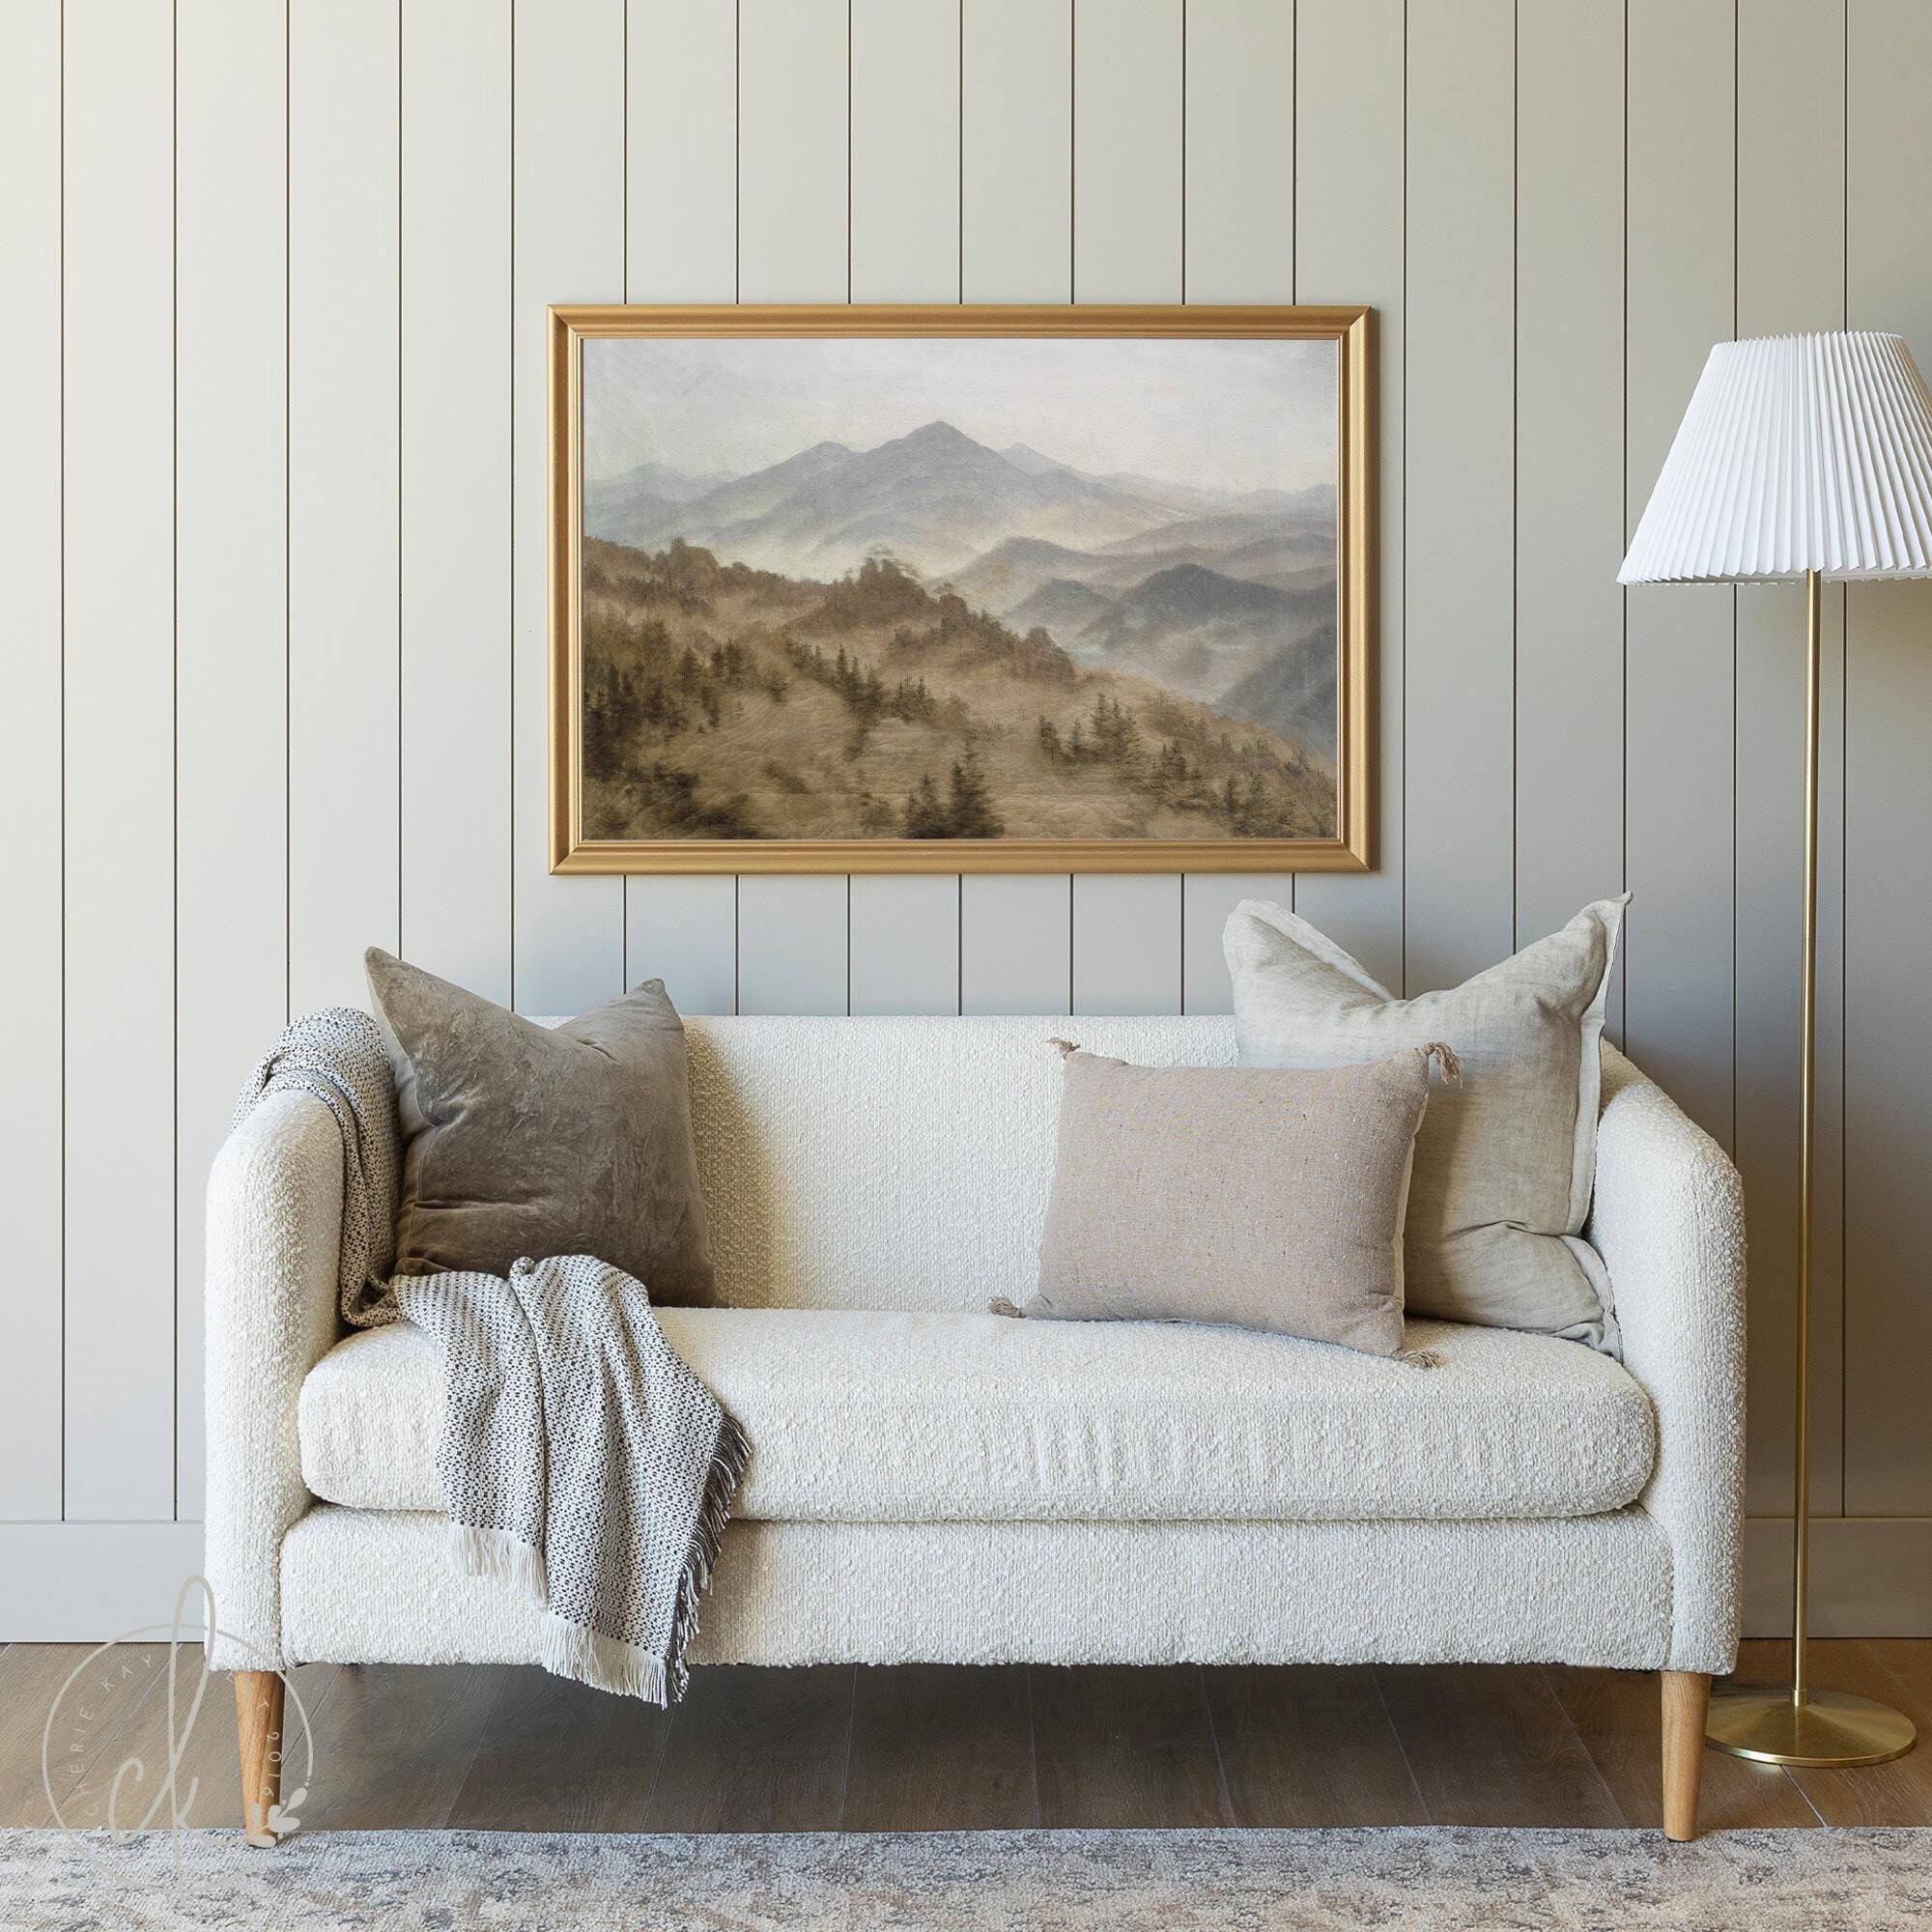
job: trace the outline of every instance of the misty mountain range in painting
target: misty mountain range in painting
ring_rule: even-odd
[[[1284,735],[1325,760],[1335,752],[1335,498],[1332,487],[1220,493],[1136,475],[1090,475],[1019,443],[995,451],[940,421],[864,451],[828,440],[745,476],[691,476],[654,461],[586,489],[585,534],[649,552],[679,539],[760,571],[825,583],[848,575],[869,557],[889,556],[933,588],[947,587],[1022,634],[1040,627],[1081,666],[1126,672]]]

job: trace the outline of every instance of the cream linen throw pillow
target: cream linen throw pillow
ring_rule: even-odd
[[[1240,902],[1224,928],[1241,1066],[1321,1067],[1382,1058],[1403,1047],[1444,1039],[1462,1060],[1463,1079],[1438,1094],[1419,1130],[1406,1236],[1406,1295],[1410,1314],[1558,1335],[1615,1352],[1617,1338],[1607,1275],[1581,1235],[1593,1186],[1605,1000],[1626,896],[1594,902],[1557,932],[1453,989],[1399,1001],[1318,929],[1274,902]]]
[[[1371,1065],[1309,1071],[1142,1066],[1067,1048],[1056,1163],[1043,1233],[1037,1293],[1022,1312],[997,1301],[994,1311],[1053,1320],[1148,1319],[1224,1323],[1338,1344],[1384,1356],[1400,1352],[1403,1337],[1403,1218],[1417,1128],[1429,1100],[1429,1050],[1417,1047]]]

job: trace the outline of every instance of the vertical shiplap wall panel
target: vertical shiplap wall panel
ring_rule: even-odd
[[[852,1013],[897,1014],[955,1013],[960,1010],[960,877],[954,873],[923,874],[855,874],[850,877],[849,938],[850,953],[849,1009]]]
[[[1071,299],[1072,0],[961,0],[961,299],[972,302],[1060,301]]]
[[[1586,5],[1523,8],[1519,14],[1516,401],[1516,801],[1514,945],[1524,945],[1559,927],[1586,902],[1623,890],[1623,594],[1615,581],[1623,551],[1624,216],[1623,9],[1605,0]]]
[[[1925,1289],[1925,1256],[1932,1251],[1932,1191],[1926,1187],[1926,1150],[1932,1143],[1932,1010],[1922,985],[1926,907],[1932,904],[1932,843],[1924,833],[1926,743],[1932,713],[1932,620],[1924,584],[1897,582],[1847,586],[1847,1108],[1844,1144],[1843,1512],[1850,1517],[1932,1515],[1932,1440],[1925,1428],[1924,1363],[1932,1347],[1932,1300]],[[1854,221],[1862,201],[1869,239],[1853,242],[1852,326],[1905,329],[1921,368],[1932,368],[1932,288],[1907,286],[1914,270],[1884,258],[1873,211],[1884,208],[1910,221],[1921,213],[1893,199],[1912,177],[1882,185],[1876,178],[1887,165],[1932,166],[1932,141],[1898,118],[1860,141],[1858,104],[1902,106],[1875,71],[1904,58],[1861,33],[1854,41]],[[1926,44],[1916,29],[1902,38],[1904,47]]]
[[[627,35],[625,300],[635,302],[726,302],[736,297],[737,84],[737,0],[629,0]],[[732,875],[659,875],[627,877],[623,886],[624,984],[661,977],[680,1012],[729,1013],[735,1003],[736,885]]]
[[[287,994],[286,379],[286,47],[284,12],[246,0],[181,0],[177,10],[177,646],[178,1514],[197,1519],[203,1491],[202,1303],[205,1182],[243,1078],[284,1023]]]
[[[510,0],[405,0],[402,52],[402,298],[401,561],[402,944],[409,959],[502,1005],[511,1001],[510,832]]]
[[[1178,0],[1076,0],[1074,57],[1074,300],[1081,302],[1173,302],[1180,298],[1184,229],[1181,183],[1183,146],[1182,10]],[[1180,881],[1173,876],[1117,874],[1074,879],[1072,926],[1073,994],[1075,1011],[1160,1011],[1179,1009]]]
[[[1179,875],[1083,874],[1074,876],[1072,915],[1072,1012],[1077,1013],[1172,1013],[1181,1009],[1181,879]]]
[[[1513,9],[1507,0],[1411,0],[1408,28],[1406,634],[1406,716],[1418,723],[1406,739],[1405,790],[1406,976],[1409,992],[1454,983],[1509,953],[1513,930],[1514,472],[1513,421]]]
[[[1063,1013],[1071,1009],[1071,909],[1073,882],[1068,875],[993,875],[974,873],[961,878],[960,1004],[962,1012],[978,1014]]]
[[[622,988],[625,964],[623,882],[616,877],[554,876],[549,870],[548,305],[618,300],[623,291],[625,238],[625,18],[622,0],[549,0],[542,7],[522,6],[513,17],[512,416],[514,495],[512,514],[513,997],[526,1013],[576,1013],[615,996]]]
[[[1791,1387],[1797,1244],[1805,606],[1802,586],[1751,586],[1737,594],[1736,772],[1735,1146],[1749,1212],[1749,1371],[1762,1390]],[[1842,5],[1804,0],[1742,0],[1738,15],[1738,131],[1737,334],[1755,336],[1844,326],[1845,17]],[[1813,1508],[1835,1511],[1840,1488],[1840,1257],[1843,829],[1843,588],[1827,585],[1821,750],[1818,1128],[1814,1184]],[[1748,1508],[1762,1514],[1790,1508],[1793,1405],[1783,1400],[1758,1402],[1750,1416]]]
[[[844,0],[742,0],[739,115],[739,286],[746,301],[839,301],[849,295],[848,128],[849,123],[848,10]],[[745,1012],[843,1012],[848,989],[849,882],[843,875],[742,878],[738,897],[739,1000]]]
[[[65,1003],[66,1176],[65,1357],[66,1517],[83,1520],[165,1520],[175,1514],[174,1082],[173,129],[172,10],[71,0],[65,11],[64,166]]]
[[[400,593],[399,448],[400,23],[397,0],[291,0],[289,18],[289,1001],[295,1014],[367,1000],[361,955],[371,943],[394,950],[400,943],[399,597]]]
[[[739,876],[738,1011],[749,1014],[845,1014],[849,1009],[847,958],[850,908],[845,875],[769,875],[748,874]]]
[[[1296,0],[1295,298],[1308,303],[1372,304],[1376,452],[1379,487],[1377,579],[1378,682],[1376,687],[1378,812],[1377,870],[1368,874],[1304,874],[1295,881],[1295,909],[1350,950],[1385,986],[1402,986],[1404,856],[1404,723],[1405,184],[1406,12],[1403,0]]]
[[[850,298],[856,301],[947,301],[959,299],[960,36],[962,0],[851,0],[850,136]]]
[[[1180,0],[1076,0],[1074,11],[1074,301],[1177,301],[1180,300],[1182,110]]]
[[[0,582],[6,584],[10,642],[0,654],[0,858],[7,879],[10,922],[16,933],[42,934],[42,941],[0,946],[0,1001],[12,1016],[7,1105],[0,1112],[0,1165],[8,1176],[11,1266],[36,1289],[12,1298],[7,1350],[0,1356],[0,1520],[52,1520],[61,1514],[62,1066],[62,957],[51,937],[62,928],[62,646],[61,12],[59,0],[36,0],[0,13],[0,258],[9,264],[10,296],[0,307],[0,416],[7,424],[8,460],[0,467]]]
[[[848,991],[848,936],[852,927],[852,891],[844,873],[744,873],[738,880],[738,1011],[743,1012],[845,1012]]]
[[[624,931],[624,984],[630,988],[650,978],[662,978],[680,1013],[725,1014],[735,1010],[737,879],[731,874],[637,876],[626,881]]]
[[[627,45],[628,203],[627,301],[715,302],[734,299],[737,270],[737,0],[629,0]]]
[[[1932,1514],[1932,1437],[1924,1428],[1923,1364],[1932,1354],[1932,1296],[1925,1292],[1925,1256],[1932,1251],[1932,1191],[1925,1185],[1925,1150],[1932,1145],[1932,1010],[1924,992],[1923,951],[1932,889],[1932,842],[1925,836],[1928,724],[1932,726],[1932,584],[1851,584],[1846,593],[1846,958],[1845,1328],[1845,1509],[1848,1514]],[[1848,53],[1847,325],[1901,331],[1922,370],[1932,370],[1932,239],[1923,185],[1932,176],[1932,118],[1925,110],[1932,57],[1932,11],[1916,0],[1851,0]]]
[[[971,302],[1070,301],[1072,294],[1072,0],[961,0],[961,299]],[[1071,962],[1071,883],[1067,876],[967,874],[960,884],[960,1002],[968,1013],[1061,1012],[1068,1008]]]
[[[1247,0],[1190,0],[1185,12],[1185,300],[1208,302],[1292,302],[1294,298],[1295,89],[1293,7]]]
[[[1733,923],[1733,592],[1724,586],[1635,586],[1627,593],[1627,882],[1633,894],[1624,941],[1626,1045],[1637,1063],[1726,1146],[1732,1138]],[[1629,0],[1628,167],[1627,524],[1635,526],[1712,344],[1734,334],[1734,58],[1732,0]]]
[[[1228,917],[1242,899],[1263,899],[1293,907],[1295,883],[1294,875],[1276,873],[1195,873],[1184,876],[1182,898],[1183,944],[1181,969],[1181,1007],[1187,1013],[1227,1013],[1233,1010],[1232,985],[1223,952],[1222,937]]]
[[[851,16],[851,297],[854,301],[954,302],[960,291],[960,0],[854,0]],[[904,875],[861,873],[850,877],[851,1009],[855,1012],[926,1013],[958,1011],[960,887],[957,874]]]
[[[739,100],[739,291],[748,302],[840,301],[848,298],[848,164],[849,93],[847,0],[741,0]]]
[[[1170,302],[1179,300],[1182,258],[1182,0],[1076,0],[1073,58],[1073,299],[1082,302]]]

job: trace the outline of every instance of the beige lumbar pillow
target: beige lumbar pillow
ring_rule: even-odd
[[[364,956],[370,989],[397,1075],[399,1117],[405,1138],[395,1272],[403,1276],[465,1270],[507,1276],[516,1261],[582,1253],[613,1264],[639,1280],[657,1304],[707,1305],[715,1299],[706,1213],[695,1160],[683,1024],[661,980],[650,980],[618,1000],[550,1030],[373,947]]]
[[[1593,903],[1562,929],[1454,989],[1399,1001],[1317,928],[1275,903],[1250,900],[1239,904],[1225,927],[1240,1064],[1254,1068],[1328,1065],[1379,1059],[1399,1048],[1442,1038],[1463,1060],[1463,1077],[1432,1106],[1418,1135],[1406,1239],[1406,1306],[1411,1314],[1554,1334],[1614,1350],[1616,1338],[1607,1276],[1581,1236],[1593,1185],[1605,999],[1626,897]]]
[[[1030,1318],[1179,1320],[1264,1329],[1390,1356],[1403,1347],[1404,1209],[1417,1128],[1429,1100],[1429,1051],[1419,1047],[1370,1065],[1308,1071],[1145,1066],[1067,1049],[1056,1164],[1043,1234],[1037,1293],[1021,1313]]]

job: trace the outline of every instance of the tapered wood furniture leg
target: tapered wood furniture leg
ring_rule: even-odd
[[[1711,1685],[1709,1674],[1667,1670],[1662,1673],[1662,1724],[1664,1833],[1668,1839],[1685,1843],[1696,1838],[1698,1800]]]
[[[241,1671],[234,1675],[245,1839],[251,1846],[273,1847],[278,1840],[270,1826],[270,1810],[280,1800],[283,1722],[285,1690],[282,1677],[273,1671]]]

